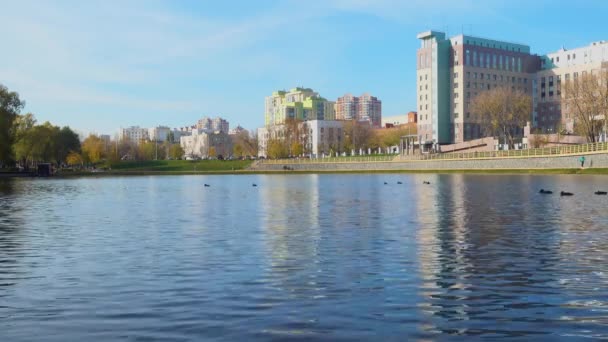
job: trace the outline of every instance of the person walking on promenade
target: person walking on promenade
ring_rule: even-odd
[[[585,158],[586,157],[582,156],[579,158],[579,160],[581,164],[581,168],[584,168]]]

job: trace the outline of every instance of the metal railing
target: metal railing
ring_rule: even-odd
[[[356,156],[334,157],[310,158],[302,158],[280,159],[273,159],[259,160],[259,164],[300,164],[323,163],[347,163],[370,162],[387,162],[392,161],[399,155],[395,154],[396,155],[388,155],[376,156],[372,155],[364,156]]]
[[[517,150],[497,151],[469,152],[434,153],[408,156],[401,156],[400,160],[437,160],[460,159],[502,158],[533,157],[581,154],[597,152],[608,151],[608,143],[597,143],[549,147]]]
[[[425,160],[447,160],[500,158],[535,157],[565,155],[572,155],[608,151],[608,142],[598,143],[572,145],[529,149],[500,151],[466,152],[434,153],[415,155],[388,155],[376,156],[372,155],[364,156],[357,156],[335,157],[313,158],[273,159],[259,160],[259,164],[301,164],[324,163],[349,163],[372,162],[391,162]]]

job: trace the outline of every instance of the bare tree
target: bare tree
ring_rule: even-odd
[[[508,144],[510,148],[514,147],[514,140],[522,131],[527,122],[530,121],[532,110],[532,100],[530,96],[521,91],[512,89],[507,87],[499,87],[482,93],[475,97],[471,105],[471,112],[478,117],[484,130],[485,136],[495,136],[502,137]]]
[[[589,142],[596,142],[603,128],[606,132],[606,117],[608,114],[608,70],[603,69],[596,73],[583,74],[581,77],[567,81],[564,88],[565,102],[565,114],[574,120],[574,129],[576,133],[586,137]]]

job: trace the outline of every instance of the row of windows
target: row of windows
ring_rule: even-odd
[[[504,50],[509,51],[509,46],[505,45],[504,48],[503,47],[500,43],[497,47],[496,43],[492,43],[492,47],[489,42],[485,42],[485,47],[489,48],[493,48],[504,49]],[[467,44],[471,44],[469,45],[484,47],[484,44],[483,42],[478,42],[474,40],[468,40],[468,39],[464,42]],[[515,47],[511,46],[511,51],[516,51]],[[521,52],[521,48],[517,46],[517,52]],[[455,44],[456,46],[458,42],[456,40]]]
[[[468,48],[465,53],[465,65],[474,67],[489,68],[501,70],[522,72],[522,62],[521,57],[506,56],[480,52],[475,51],[471,52]],[[457,51],[454,51],[454,64],[459,65],[458,60],[459,62]]]
[[[510,79],[512,83],[515,83],[517,80],[517,83],[522,83],[527,84],[528,80],[527,78],[517,77],[513,76],[510,78],[508,76],[493,74],[485,73],[487,74],[474,72],[472,73],[473,79],[479,79],[483,80],[485,75],[485,80],[489,80],[493,79],[495,81],[507,81],[507,83]],[[467,72],[466,77],[468,78],[466,79],[471,79],[471,72]]]

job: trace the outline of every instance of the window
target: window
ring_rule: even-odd
[[[568,73],[566,74],[565,75],[565,79],[567,82],[570,78],[570,74]]]
[[[475,66],[477,66],[477,52],[475,51],[473,51],[473,66],[477,67]]]
[[[513,75],[512,79],[512,83],[515,83],[515,79],[516,79]]]
[[[486,74],[486,80],[490,80],[490,74]]]
[[[476,72],[474,72],[474,79],[477,79],[477,75],[478,76]]]
[[[458,74],[456,71],[453,76],[453,78],[456,78],[454,79],[458,78]]]
[[[422,75],[420,75],[420,81],[422,81]]]
[[[491,86],[490,84],[487,84],[487,89],[490,90]]]
[[[578,72],[574,72],[573,75],[573,79],[575,79],[575,81],[578,77]]]
[[[575,59],[576,58],[576,54],[574,53],[572,58]]]
[[[455,112],[454,114],[454,118],[458,118],[459,117],[459,113]]]
[[[458,88],[459,84],[458,83],[454,83],[454,88]]]
[[[425,80],[428,80],[428,76],[429,75],[425,74]]]
[[[470,118],[470,112],[468,112],[467,111],[466,116],[467,119]]]
[[[495,73],[493,76],[493,80],[496,81],[497,80],[497,76]]]
[[[466,75],[467,79],[471,78],[470,77],[470,72],[467,72]]]
[[[455,92],[454,94],[454,98],[459,98],[459,93]]]
[[[470,88],[470,82],[466,82],[466,88]]]
[[[480,73],[480,79],[483,80],[484,78],[484,74],[482,73]]]
[[[465,65],[471,66],[469,65],[471,65],[470,60],[470,52],[467,48],[466,52],[465,61]]]
[[[559,62],[559,56],[556,57],[556,62]]]

